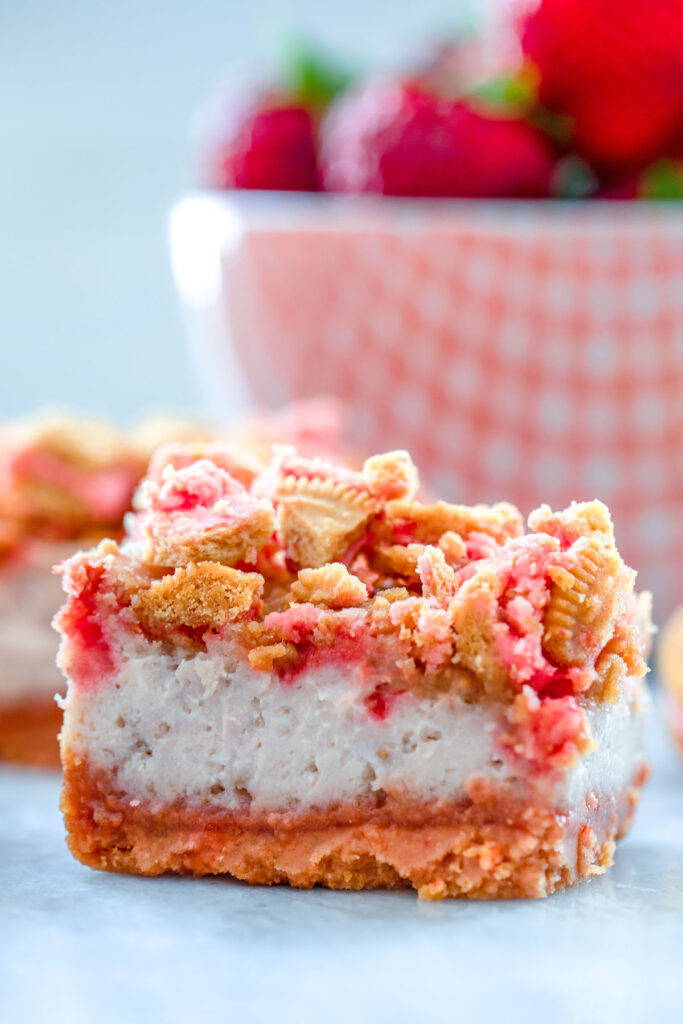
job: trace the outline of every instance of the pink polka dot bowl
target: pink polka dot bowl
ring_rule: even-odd
[[[323,393],[339,395],[350,407],[351,441],[365,451],[402,447],[410,449],[426,483],[440,496],[464,502],[511,500],[525,513],[544,502],[556,507],[598,496],[610,506],[623,556],[639,571],[639,584],[654,591],[659,616],[683,596],[683,205],[622,202],[471,202],[243,193],[186,196],[171,212],[172,269],[188,320],[194,357],[211,411],[225,418],[252,403],[266,407]]]

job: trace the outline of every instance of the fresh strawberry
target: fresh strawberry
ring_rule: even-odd
[[[683,121],[683,0],[540,0],[523,22],[521,38],[523,50],[540,72],[539,100],[548,107],[571,118],[574,148],[602,171],[624,173],[636,170],[661,154]]]
[[[308,107],[287,95],[267,92],[250,97],[244,104],[234,107],[219,129],[218,138],[212,141],[204,175],[207,185],[218,188],[260,189],[296,191],[315,191],[318,182],[314,116]]]
[[[332,191],[382,193],[387,195],[461,197],[539,197],[549,195],[554,156],[550,143],[525,121],[482,113],[464,101],[453,101],[427,89],[418,82],[377,79],[346,95],[333,106],[322,128],[321,171],[325,188]]]

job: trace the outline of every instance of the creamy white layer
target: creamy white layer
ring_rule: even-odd
[[[392,794],[407,792],[420,799],[459,797],[470,776],[513,782],[516,770],[500,753],[495,736],[503,721],[500,706],[469,704],[450,696],[400,698],[385,722],[371,717],[363,704],[361,687],[334,668],[302,674],[294,684],[283,684],[265,673],[254,671],[227,650],[181,658],[145,652],[126,661],[116,678],[89,693],[69,687],[62,742],[97,768],[117,772],[118,785],[135,797],[166,800],[182,796],[238,809],[249,802],[253,811],[288,807],[324,807],[337,801],[356,801],[380,789]],[[633,710],[638,703],[624,699],[614,705],[604,705],[588,712],[597,748],[543,790],[546,799],[561,807],[585,806],[586,792],[621,793],[642,760],[643,709]]]
[[[64,681],[56,666],[58,638],[51,626],[51,621],[64,599],[60,578],[51,573],[52,566],[73,554],[76,548],[72,545],[41,543],[33,545],[20,562],[12,562],[0,570],[0,701],[15,701],[25,697],[50,696],[64,689]]]

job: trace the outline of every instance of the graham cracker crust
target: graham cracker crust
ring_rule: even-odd
[[[152,876],[168,872],[195,875],[229,875],[242,881],[265,885],[283,883],[304,889],[319,885],[335,889],[415,889],[421,898],[465,897],[482,899],[544,896],[605,870],[611,864],[616,840],[627,832],[648,769],[643,768],[620,799],[591,797],[584,824],[544,807],[514,803],[502,792],[480,781],[470,785],[467,798],[458,804],[425,805],[388,798],[381,804],[339,806],[328,811],[283,812],[255,815],[248,810],[232,812],[215,805],[167,804],[138,800],[117,790],[115,777],[94,770],[67,751],[61,805],[67,829],[67,843],[75,858],[95,869]]]
[[[60,770],[60,761],[58,735],[62,721],[62,711],[56,704],[53,696],[33,696],[7,702],[0,702],[0,760],[6,760],[45,769]]]

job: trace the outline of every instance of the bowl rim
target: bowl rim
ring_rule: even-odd
[[[435,232],[466,228],[497,235],[511,231],[516,235],[577,234],[597,235],[612,234],[683,237],[683,200],[549,200],[417,198],[253,190],[194,190],[178,196],[171,208],[169,228],[173,236],[199,221],[213,224],[212,235],[223,226],[224,230],[327,231],[349,232],[382,230],[403,233]]]

